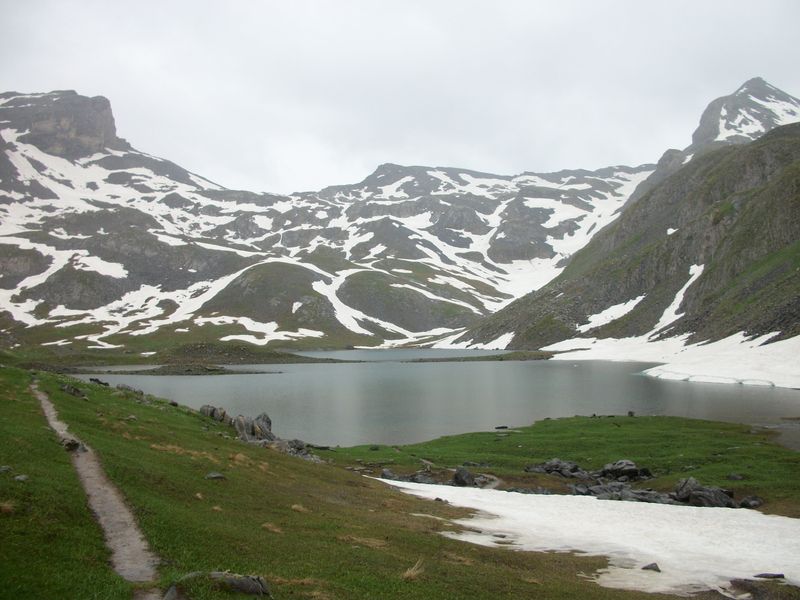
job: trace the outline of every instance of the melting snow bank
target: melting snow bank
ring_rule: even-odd
[[[650,342],[646,336],[619,339],[575,338],[541,348],[548,351],[561,351],[552,360],[600,360],[656,362],[665,364],[646,370],[645,374],[658,378],[713,383],[732,383],[800,388],[800,361],[796,360],[800,352],[800,336],[768,344],[764,343],[777,334],[769,334],[753,339],[748,339],[742,332],[716,342],[685,345],[688,335]]]
[[[452,538],[487,546],[499,546],[528,551],[570,551],[610,557],[610,566],[598,572],[595,579],[601,586],[641,591],[685,595],[705,589],[724,590],[732,579],[751,579],[762,572],[783,573],[787,582],[800,586],[800,519],[768,515],[749,510],[692,507],[600,500],[585,496],[534,495],[482,489],[386,481],[390,485],[417,496],[431,499],[442,498],[454,505],[482,511],[477,516],[454,521],[470,529],[463,532],[442,534]],[[660,573],[641,568],[653,562],[659,565]]]

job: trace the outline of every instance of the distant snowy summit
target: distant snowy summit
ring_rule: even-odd
[[[448,167],[383,165],[361,182],[287,196],[228,190],[169,161],[138,151],[117,135],[109,100],[63,91],[39,94],[0,93],[0,315],[5,346],[35,342],[62,352],[96,347],[148,351],[150,346],[221,340],[266,345],[327,347],[393,345],[409,342],[430,342],[482,324],[484,318],[558,277],[584,247],[662,180],[716,147],[744,143],[797,116],[800,102],[758,79],[708,106],[691,146],[684,151],[668,151],[658,165],[614,166],[601,169],[500,175]],[[473,341],[489,348],[520,342],[515,331],[502,331],[492,338]],[[688,229],[677,221],[663,226],[676,244]],[[586,314],[600,313],[613,304],[626,303],[641,292]]]
[[[727,142],[746,142],[754,140],[776,127],[800,121],[800,101],[766,82],[760,76],[747,81],[731,95],[721,97],[711,102],[702,115],[699,127],[692,136],[692,145],[685,150],[690,153],[703,146]]]

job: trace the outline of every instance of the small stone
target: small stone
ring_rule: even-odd
[[[755,578],[764,579],[781,579],[785,578],[784,573],[762,573],[754,575]]]
[[[195,493],[194,497],[199,500],[203,500],[204,498],[203,494],[199,492]]]
[[[177,587],[175,584],[172,584],[164,595],[162,600],[178,600],[179,597]]]
[[[727,475],[727,479],[733,481],[739,481],[744,479],[744,476],[740,474],[736,473],[731,473]]]
[[[67,452],[86,451],[86,448],[77,440],[73,438],[66,437],[61,439],[61,444]]]
[[[758,496],[748,496],[739,501],[739,507],[749,509],[755,509],[763,505],[763,499]]]
[[[177,401],[172,400],[170,401],[169,402],[170,406],[176,407],[180,405],[176,402]]]
[[[658,565],[657,563],[653,562],[642,567],[642,570],[647,570],[661,573],[661,570]]]
[[[216,505],[212,507],[212,510],[218,512],[222,512],[222,508],[218,505]]]
[[[1,466],[0,467],[0,473],[4,473],[12,471],[12,467],[7,465],[3,465]]]
[[[21,474],[14,477],[14,480],[19,482],[23,482],[28,481],[29,477],[27,476],[29,475]]]
[[[214,480],[225,480],[226,478],[224,474],[217,472],[213,471],[206,474],[205,479]]]

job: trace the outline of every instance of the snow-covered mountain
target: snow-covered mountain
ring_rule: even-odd
[[[150,344],[217,339],[288,345],[298,342],[316,346],[373,345],[416,339],[464,327],[547,282],[561,271],[567,259],[616,216],[638,184],[649,176],[653,165],[503,176],[449,168],[382,166],[358,184],[284,196],[227,190],[170,162],[136,150],[117,136],[108,100],[64,92],[42,94],[0,94],[0,266],[0,305],[11,318],[5,327],[8,338],[74,347],[146,347]]]
[[[464,346],[502,342],[510,348],[539,348],[567,352],[556,357],[564,359],[588,358],[649,361],[667,364],[650,371],[660,377],[718,382],[722,381],[799,387],[800,383],[797,355],[800,350],[800,122],[778,127],[752,142],[704,150],[685,165],[659,181],[622,212],[621,216],[574,256],[562,274],[547,285],[504,308],[475,326],[440,343]]]
[[[708,107],[690,146],[682,151],[668,151],[658,164],[505,176],[451,168],[384,164],[360,183],[283,196],[226,189],[167,161],[139,151],[117,136],[109,101],[65,91],[40,94],[0,93],[0,298],[2,339],[6,345],[38,343],[55,350],[122,347],[129,351],[148,352],[170,345],[213,340],[237,340],[261,345],[331,347],[390,344],[458,337],[464,328],[479,326],[487,316],[553,280],[593,237],[660,181],[713,148],[742,143],[791,119],[800,120],[800,102],[756,78]],[[516,332],[503,331],[493,338],[477,337],[470,343],[503,347]]]

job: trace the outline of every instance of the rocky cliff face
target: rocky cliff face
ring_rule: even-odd
[[[535,348],[575,337],[625,337],[650,335],[653,339],[690,333],[690,341],[715,340],[743,331],[752,336],[781,331],[779,338],[800,335],[800,157],[800,124],[784,126],[747,145],[720,148],[703,154],[657,185],[575,256],[563,274],[545,287],[503,309],[463,337],[486,341],[513,331],[512,348]],[[676,318],[670,321],[663,318],[671,307]]]
[[[129,143],[116,136],[116,128],[109,100],[101,96],[89,98],[78,95],[75,91],[68,90],[34,95],[9,92],[0,95],[4,119],[12,123],[17,130],[28,132],[20,137],[20,141],[36,146],[48,154],[73,160],[101,152],[107,149],[130,150]]]

